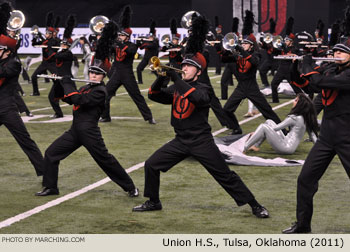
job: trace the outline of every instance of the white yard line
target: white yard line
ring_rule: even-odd
[[[68,200],[79,196],[89,191],[105,184],[111,180],[108,177],[89,185],[81,189],[63,196],[39,206],[25,212],[12,217],[0,222],[0,229],[4,228],[29,217],[40,212],[64,202]],[[125,170],[128,173],[139,169],[144,166],[144,162],[135,165]],[[275,110],[290,104],[295,100],[293,99],[289,101],[272,108]],[[241,125],[254,119],[262,115],[258,114],[253,117],[240,121],[240,125]],[[227,130],[227,128],[223,128],[213,133],[213,137]]]

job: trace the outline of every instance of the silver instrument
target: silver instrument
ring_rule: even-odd
[[[171,42],[171,38],[169,34],[165,34],[161,37],[161,41],[163,44],[168,46]]]
[[[16,31],[20,30],[23,26],[25,22],[25,17],[23,13],[19,10],[13,10],[7,24],[7,29],[12,31]]]
[[[142,41],[140,40],[147,41],[153,41],[153,39],[150,39],[146,37],[141,36],[137,38],[135,38],[135,40],[139,40]]]
[[[225,35],[222,41],[222,45],[225,50],[233,52],[235,51],[235,47],[239,44],[239,40],[238,36],[234,33],[230,32]]]
[[[36,45],[33,47],[38,48],[48,48],[48,46],[46,45]],[[59,49],[62,47],[58,46],[53,46],[51,48],[55,49]]]
[[[278,35],[276,36],[274,36],[272,40],[272,44],[274,48],[279,49],[281,49],[283,45],[283,41],[284,41],[282,37],[283,36]]]
[[[274,37],[271,33],[264,33],[263,37],[263,41],[267,44],[271,43],[273,41]]]
[[[41,75],[37,75],[38,78],[45,78],[57,80],[60,80],[64,77],[58,76],[46,75],[42,74]],[[102,82],[95,81],[84,79],[79,79],[71,78],[72,81],[80,82],[91,83],[95,84],[99,84]]]
[[[186,29],[189,29],[192,25],[192,17],[195,12],[197,16],[200,16],[200,13],[196,11],[190,11],[186,13],[182,16],[181,21],[181,26]]]
[[[92,32],[96,34],[101,34],[104,27],[109,21],[110,20],[106,17],[101,15],[99,15],[92,18],[89,23],[89,27]]]
[[[287,60],[302,60],[303,58],[303,56],[290,56],[284,55],[280,55],[278,56],[274,56],[274,59]],[[342,61],[346,59],[342,58],[334,58],[318,57],[312,57],[313,60],[318,61],[331,61],[329,62],[336,61]]]

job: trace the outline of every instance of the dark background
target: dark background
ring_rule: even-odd
[[[219,15],[220,21],[224,28],[224,34],[231,30],[233,0],[142,0],[108,0],[87,0],[83,1],[65,0],[54,1],[44,0],[13,0],[12,3],[15,8],[23,11],[26,17],[26,22],[25,26],[31,26],[35,24],[41,26],[45,26],[45,16],[48,11],[54,11],[54,14],[62,16],[61,26],[64,26],[64,21],[69,13],[75,13],[77,16],[77,20],[80,26],[87,26],[90,18],[96,15],[104,15],[115,20],[119,19],[120,12],[123,6],[130,4],[133,10],[132,26],[137,27],[149,27],[151,17],[156,21],[158,27],[168,27],[170,18],[175,17],[178,21],[178,25],[183,14],[191,10],[196,10],[207,17],[213,25],[215,15]],[[303,31],[314,32],[317,21],[321,18],[327,27],[330,27],[335,20],[343,18],[346,5],[346,0],[288,0],[287,15],[295,17],[294,32]],[[243,0],[234,0],[238,2]],[[260,1],[261,4],[266,1]]]

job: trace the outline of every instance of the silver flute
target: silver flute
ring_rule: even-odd
[[[303,58],[303,56],[292,56],[281,55],[277,56],[274,56],[274,59],[287,60],[302,60]],[[343,58],[334,58],[318,57],[312,57],[313,60],[318,61],[342,61],[345,59]]]
[[[41,75],[37,75],[37,77],[41,78],[45,78],[57,80],[60,80],[64,77],[58,76],[46,75],[42,74]],[[81,82],[91,83],[95,84],[99,84],[102,82],[95,81],[84,79],[79,79],[71,78],[72,81]]]

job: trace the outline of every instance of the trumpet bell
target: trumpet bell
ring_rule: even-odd
[[[200,16],[200,13],[196,11],[190,11],[186,13],[182,16],[181,21],[181,26],[186,29],[189,29],[192,25],[192,17],[194,13],[198,16]]]
[[[103,29],[105,25],[105,24],[109,22],[109,19],[107,17],[100,15],[99,15],[92,18],[89,23],[89,27],[92,32],[96,34],[101,34]]]
[[[230,32],[232,33],[227,33],[224,37],[222,41],[222,46],[223,46],[225,50],[232,51],[234,51],[236,46],[239,42],[239,40],[238,36],[234,33]]]
[[[25,17],[23,13],[19,10],[15,10],[11,12],[11,15],[8,21],[7,25],[7,29],[11,31],[16,31],[22,28],[25,22]]]
[[[160,63],[160,59],[156,56],[153,56],[150,60],[151,66],[150,64],[150,68],[152,71],[156,71],[159,75],[165,76],[166,75],[166,71],[172,70],[179,73],[183,73],[185,72],[181,70],[176,68],[165,65],[161,65]]]

